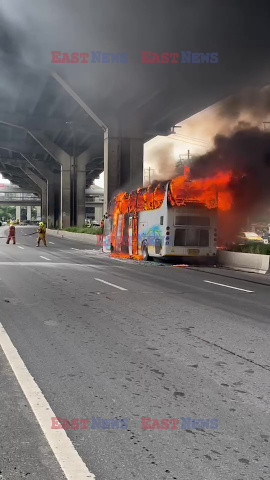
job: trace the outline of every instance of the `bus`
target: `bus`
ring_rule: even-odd
[[[217,205],[213,203],[211,209],[201,201],[197,201],[191,198],[181,199],[181,205],[172,206],[169,189],[169,182],[164,187],[162,201],[160,193],[162,186],[159,185],[158,206],[152,201],[150,205],[145,205],[147,201],[145,193],[138,191],[122,198],[120,208],[114,208],[114,212],[105,222],[105,238],[103,250],[120,256],[126,255],[132,257],[138,256],[146,261],[152,258],[181,257],[181,260],[187,263],[195,257],[201,261],[214,262],[217,250]],[[140,201],[140,196],[144,198],[144,205]],[[134,194],[137,198],[134,204]]]

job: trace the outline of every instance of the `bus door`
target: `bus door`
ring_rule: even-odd
[[[128,241],[129,255],[132,255],[133,251],[133,244],[132,240],[133,236],[133,218],[131,215],[129,218],[129,224],[128,237]]]
[[[138,242],[137,237],[138,233],[137,228],[137,217],[138,216],[134,215],[133,216],[129,216],[129,220],[128,239],[128,247],[129,255],[137,255],[138,251],[138,247],[137,242]]]
[[[123,219],[123,215],[121,214],[119,215],[118,215],[116,231],[115,244],[115,251],[119,253],[121,252],[122,238]]]
[[[102,242],[102,247],[104,252],[106,253],[110,253],[111,251],[111,242],[112,222],[112,217],[109,217],[104,219],[104,231],[102,236],[101,234]]]

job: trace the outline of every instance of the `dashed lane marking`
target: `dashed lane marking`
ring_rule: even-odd
[[[28,370],[18,352],[7,333],[2,324],[0,322],[0,344],[26,398],[56,458],[65,475],[67,480],[95,480],[95,475],[90,472],[74,447],[71,441],[68,437],[64,429],[52,429],[52,418],[55,418],[56,416],[34,379]]]
[[[54,245],[56,243],[49,241],[49,243]]]
[[[18,245],[18,248],[23,249],[25,248],[23,247]]]
[[[203,281],[206,283],[213,284],[215,285],[224,287],[232,289],[241,291],[249,293],[254,293],[254,291],[244,289],[228,285],[214,282],[206,280]]]
[[[127,289],[114,284],[98,278],[95,278],[95,280],[103,283],[118,289],[123,291],[127,291]]]
[[[39,257],[45,260],[50,261],[50,259],[44,256],[41,256]]]

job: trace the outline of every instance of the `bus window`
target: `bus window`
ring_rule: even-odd
[[[186,230],[184,229],[176,229],[175,232],[175,238],[174,245],[177,246],[185,246],[186,244]]]
[[[175,225],[192,226],[210,226],[210,218],[207,216],[198,216],[176,215],[175,220]]]
[[[203,247],[208,247],[209,245],[209,231],[206,229],[198,229],[194,228],[182,229],[179,228],[175,230],[175,235],[174,246],[187,246],[192,247],[190,246]]]
[[[209,231],[205,229],[201,229],[203,230],[200,230],[200,246],[203,247],[208,247],[209,245]]]
[[[199,244],[199,230],[197,229],[187,229],[186,240],[186,245],[189,246],[198,246]]]

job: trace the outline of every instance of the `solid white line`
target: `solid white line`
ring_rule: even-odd
[[[23,249],[25,248],[21,246],[17,246],[19,247],[18,248]]]
[[[0,324],[0,344],[23,391],[25,396],[28,401],[55,456],[67,479],[70,480],[84,480],[89,479],[94,480],[95,476],[88,469],[71,442],[64,429],[51,429],[52,422],[51,418],[56,417],[55,414],[28,370],[19,354],[1,323]]]
[[[127,289],[116,285],[103,280],[98,278],[95,278],[95,280],[101,282],[110,286],[112,286],[118,289],[123,291],[127,291]]]
[[[254,291],[244,289],[236,287],[235,287],[228,285],[214,282],[206,280],[203,281],[210,284],[212,284],[225,287],[228,288],[241,291],[249,293],[254,293]]]
[[[39,257],[48,261],[50,261],[50,259],[46,257],[42,256]]]

